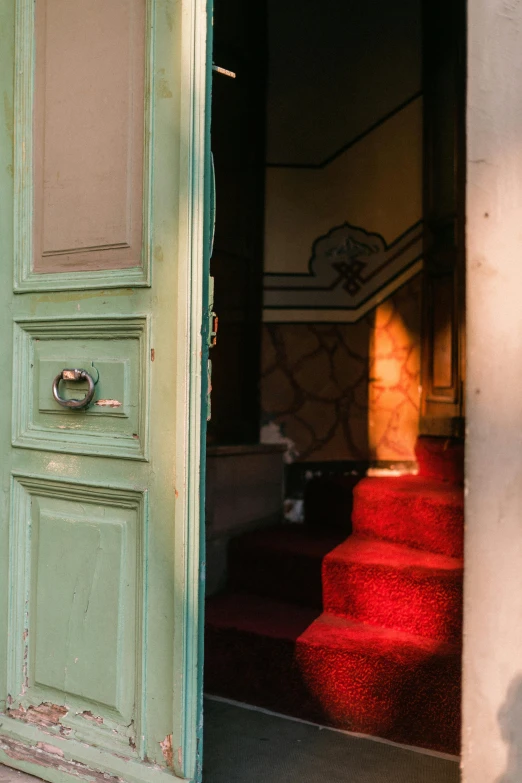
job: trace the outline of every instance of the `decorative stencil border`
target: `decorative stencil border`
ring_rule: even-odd
[[[12,442],[14,446],[39,450],[143,460],[148,460],[148,435],[149,361],[149,319],[145,317],[123,317],[68,319],[34,319],[18,320],[14,321]],[[61,432],[33,425],[34,392],[33,357],[35,340],[79,339],[84,340],[94,339],[109,340],[113,338],[138,340],[139,344],[139,365],[137,369],[139,388],[139,415],[137,437],[116,436],[113,432],[106,435],[86,432],[72,434],[68,437]]]
[[[154,0],[146,0],[146,19],[145,128],[143,214],[142,265],[134,268],[100,271],[89,271],[37,274],[33,273],[33,208],[34,194],[33,161],[33,124],[35,81],[35,21],[36,7],[35,0],[16,0],[15,65],[17,74],[14,103],[14,292],[72,290],[140,286],[150,286],[152,249],[151,227],[153,126],[151,97],[154,93],[154,49],[153,45],[154,11]]]
[[[364,229],[347,223],[333,228],[314,242],[308,272],[289,274],[272,273],[264,275],[264,293],[263,320],[267,322],[310,323],[327,322],[350,323],[355,322],[397,290],[422,269],[423,261],[423,224],[420,220],[389,245],[380,234],[368,232]]]
[[[133,749],[127,736],[118,735],[114,727],[84,721],[77,723],[72,715],[67,726],[63,724],[61,728],[71,729],[80,741],[96,744],[112,752],[122,751],[122,744],[127,756],[144,756],[143,744],[146,695],[146,572],[148,529],[148,492],[118,487],[109,487],[13,473],[11,479],[11,502],[9,544],[9,600],[8,637],[12,640],[8,661],[8,699],[11,704],[23,700],[30,685],[28,678],[31,650],[29,615],[31,610],[32,528],[31,506],[35,497],[41,497],[134,510],[136,514],[136,642],[134,734],[137,748]],[[60,735],[60,725],[55,728]],[[31,704],[28,698],[25,708]]]

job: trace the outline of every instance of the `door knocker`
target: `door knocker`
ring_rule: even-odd
[[[61,373],[56,376],[53,382],[52,388],[53,396],[56,402],[64,407],[72,409],[83,409],[88,407],[92,401],[95,393],[95,383],[91,375],[84,370],[78,369],[64,369]],[[60,396],[59,389],[61,380],[78,382],[83,381],[87,381],[89,387],[85,397],[82,399],[65,399]]]

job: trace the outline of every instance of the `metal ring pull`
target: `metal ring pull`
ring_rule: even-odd
[[[53,397],[57,403],[64,407],[72,409],[84,409],[92,402],[95,391],[95,383],[91,375],[84,370],[78,369],[64,369],[60,374],[55,377],[52,387]],[[73,381],[77,382],[86,380],[89,387],[86,396],[82,399],[73,399],[67,400],[62,398],[59,393],[59,385],[62,380],[67,381]]]

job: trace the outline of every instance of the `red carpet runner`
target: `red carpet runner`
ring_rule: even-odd
[[[462,448],[451,443],[423,438],[418,449],[419,477],[363,479],[354,489],[353,534],[348,538],[337,530],[323,532],[303,526],[281,526],[244,535],[233,541],[230,551],[230,585],[228,591],[207,601],[205,691],[324,724],[450,753],[459,753],[460,675],[462,608],[462,551],[463,529]]]

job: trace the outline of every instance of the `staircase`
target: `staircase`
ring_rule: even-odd
[[[460,681],[462,620],[463,458],[461,445],[434,439],[420,439],[418,450],[419,475],[400,478],[366,478],[358,483],[353,492],[352,536],[335,529],[283,525],[252,532],[232,541],[229,556],[229,585],[225,592],[207,601],[205,691],[333,727],[454,754],[459,752]]]

